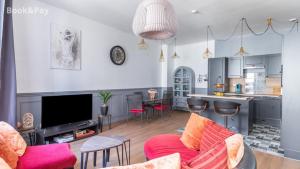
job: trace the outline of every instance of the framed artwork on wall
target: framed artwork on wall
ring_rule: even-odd
[[[51,46],[50,44],[51,52],[51,68],[56,69],[80,70],[81,70],[81,31],[74,28],[69,27],[56,24],[51,24],[51,31],[50,36]]]

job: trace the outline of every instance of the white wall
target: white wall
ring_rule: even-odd
[[[281,53],[282,51],[282,37],[272,32],[269,32],[262,36],[260,36],[248,35],[244,37],[243,44],[244,47],[247,53],[248,52],[250,56],[251,55],[259,55],[270,54]],[[241,37],[237,36],[227,41],[216,41],[215,48],[215,53],[216,57],[230,57],[235,55],[239,50],[241,45],[240,38]]]
[[[170,58],[169,64],[170,68],[168,70],[168,75],[169,79],[168,82],[168,86],[171,87],[173,86],[172,77],[174,72],[177,67],[181,66],[185,66],[189,67],[193,69],[195,73],[195,87],[198,88],[207,88],[207,82],[201,83],[197,82],[197,79],[200,73],[202,75],[207,74],[208,68],[208,60],[203,58],[202,54],[203,54],[206,48],[206,42],[199,42],[197,43],[188,44],[177,46],[177,54],[178,54],[180,58],[176,59],[172,59]],[[210,51],[214,54],[214,41],[209,41],[209,47]],[[171,45],[172,50],[174,50],[172,46]]]
[[[41,92],[70,91],[107,89],[139,88],[146,87],[160,87],[162,83],[161,80],[161,65],[159,62],[159,43],[147,41],[149,48],[146,50],[141,50],[137,48],[137,43],[139,39],[132,34],[125,33],[113,28],[64,10],[49,5],[35,0],[18,0],[14,2],[14,8],[29,7],[37,7],[49,9],[49,13],[47,16],[37,15],[29,15],[13,14],[14,24],[15,48],[17,72],[18,93]],[[81,30],[82,38],[82,67],[81,71],[77,71],[50,69],[50,27],[51,23],[70,26]],[[119,45],[125,49],[128,58],[123,66],[115,66],[110,60],[109,54],[111,47]]]

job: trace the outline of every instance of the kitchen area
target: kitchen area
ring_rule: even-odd
[[[221,124],[224,124],[224,118],[215,112],[214,101],[227,101],[240,104],[240,111],[235,115],[228,118],[228,128],[245,135],[245,142],[249,144],[252,147],[276,153],[283,154],[283,149],[280,148],[280,132],[282,116],[282,74],[283,76],[282,56],[281,53],[271,54],[248,56],[221,57],[211,58],[208,59],[208,83],[207,94],[189,94],[190,97],[200,98],[207,101],[209,105],[207,110],[201,114]]]

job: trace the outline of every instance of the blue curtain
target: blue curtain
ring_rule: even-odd
[[[12,14],[6,12],[5,9],[12,8],[12,0],[1,0],[1,3],[5,3],[1,7],[1,16],[3,16],[0,23],[2,26],[1,30],[2,34],[1,39],[1,44],[0,73],[0,121],[5,121],[9,123],[13,126],[16,126],[16,78],[15,59],[14,46],[13,31]]]

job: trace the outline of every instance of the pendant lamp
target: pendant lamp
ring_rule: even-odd
[[[239,56],[238,55],[242,57],[250,54],[248,52],[247,53],[243,46],[243,36],[244,26],[244,22],[245,18],[242,18],[241,23],[241,45],[239,50],[235,55],[235,56]]]
[[[211,53],[208,47],[209,30],[210,28],[211,27],[207,26],[206,39],[206,47],[205,51],[202,55],[202,56],[204,59],[208,59],[208,58],[212,57],[212,51]]]
[[[172,57],[174,59],[180,58],[179,57],[177,54],[176,48],[177,48],[176,38],[173,40],[175,41],[174,44],[175,42],[174,47],[174,51],[175,51]]]
[[[143,0],[139,5],[136,11],[133,21],[133,31],[137,36],[141,36],[143,38],[148,39],[161,40],[170,38],[176,35],[177,23],[175,12],[171,4],[168,0]]]

